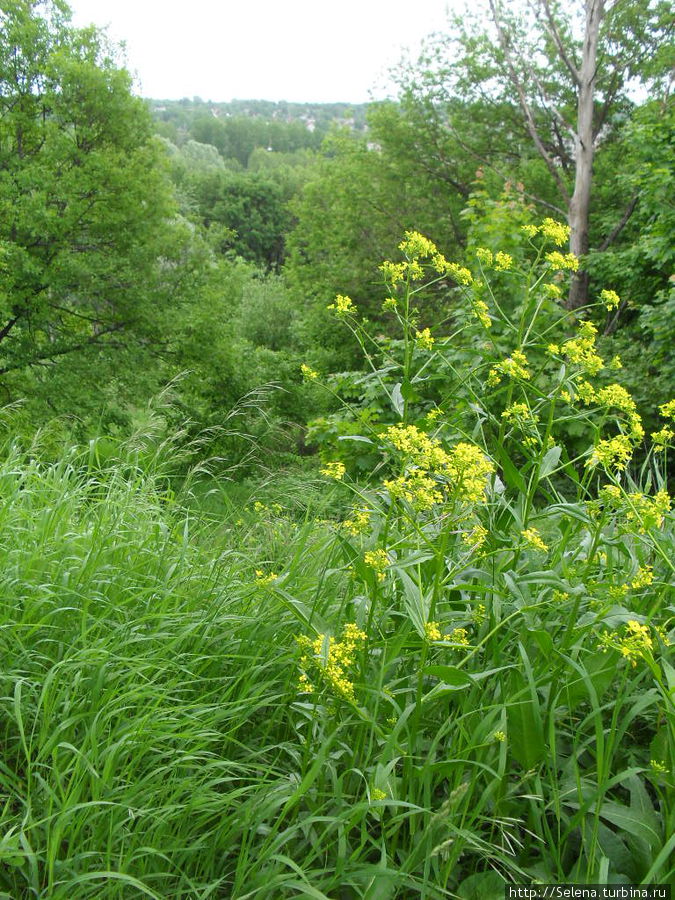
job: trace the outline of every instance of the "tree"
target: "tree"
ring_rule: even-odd
[[[54,360],[95,345],[109,350],[126,342],[133,331],[152,341],[152,316],[159,307],[175,301],[183,273],[178,270],[188,232],[173,223],[175,208],[163,147],[152,136],[152,122],[144,102],[132,95],[130,76],[116,65],[114,51],[94,28],[79,30],[70,25],[70,10],[61,0],[3,0],[0,9],[0,375],[33,366],[49,366]]]
[[[425,59],[426,70],[407,89],[435,109],[461,145],[507,178],[513,175],[513,160],[523,153],[524,138],[544,163],[554,192],[536,197],[546,208],[559,207],[570,224],[570,250],[583,259],[590,248],[589,229],[596,152],[612,140],[623,114],[629,113],[638,84],[643,90],[655,87],[667,69],[667,55],[663,50],[672,27],[666,3],[645,0],[635,3],[607,0],[580,0],[566,5],[556,0],[531,0],[517,4],[488,0],[488,18],[493,29],[487,31],[467,14],[453,19],[453,32],[437,43],[433,60]],[[478,108],[478,120],[491,121],[496,129],[488,149],[474,139],[475,124],[458,115],[458,108]],[[598,239],[598,246],[607,247],[616,239],[635,208],[638,199],[633,194],[617,216],[612,228]],[[588,296],[588,272],[583,266],[573,280],[567,305],[572,309],[586,304]]]

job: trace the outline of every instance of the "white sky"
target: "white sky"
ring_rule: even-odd
[[[137,91],[145,96],[167,99],[198,96],[205,100],[258,99],[317,102],[363,102],[384,97],[391,88],[385,73],[400,60],[404,46],[416,52],[423,37],[445,27],[447,6],[458,7],[459,0],[260,0],[70,0],[75,25],[107,26],[110,37],[126,43],[128,69],[137,74]]]

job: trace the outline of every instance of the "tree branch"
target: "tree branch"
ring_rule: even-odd
[[[120,331],[125,327],[124,323],[116,323],[98,334],[82,342],[58,349],[45,352],[37,355],[30,359],[0,368],[0,375],[19,369],[41,364],[45,360],[52,360],[56,358],[85,348],[92,345],[100,342],[100,338],[105,335]]]
[[[555,45],[559,56],[569,72],[575,85],[579,88],[581,79],[580,74],[576,66],[573,64],[566,51],[563,43],[550,7],[549,0],[539,0],[539,4],[543,8],[548,24],[547,30]]]
[[[524,89],[512,61],[508,43],[501,24],[495,0],[489,0],[491,11],[496,28],[500,46],[503,52],[511,81],[516,90],[524,117],[528,132],[555,182],[566,204],[569,204],[571,198],[567,188],[556,167],[554,162],[543,143],[537,130],[532,111],[526,97]]]
[[[618,224],[603,242],[598,249],[598,252],[604,252],[616,239],[624,228],[635,209],[639,200],[639,194],[635,194],[631,200],[622,217]]]

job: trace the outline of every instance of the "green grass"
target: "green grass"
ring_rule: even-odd
[[[345,318],[369,354],[368,396],[387,395],[378,415],[363,416],[369,433],[354,435],[358,415],[345,408],[346,434],[335,428],[325,454],[337,481],[300,467],[253,483],[224,482],[189,468],[184,434],[163,441],[160,419],[125,443],[100,440],[41,460],[40,441],[24,451],[8,442],[0,458],[0,898],[313,898],[377,900],[502,898],[505,882],[658,883],[674,879],[675,668],[672,663],[674,522],[664,485],[668,438],[647,447],[631,397],[597,380],[594,332],[583,322],[568,343],[548,349],[550,324],[539,338],[534,325],[547,300],[537,286],[550,275],[540,247],[529,271],[518,323],[502,320],[500,343],[487,350],[482,332],[477,365],[456,371],[452,336],[435,344],[415,338],[417,280],[389,286],[405,339],[380,348],[350,311]],[[467,332],[503,315],[498,300],[488,293]],[[370,479],[350,478],[350,464],[365,445],[374,463]],[[424,395],[442,381],[447,392],[442,405]],[[627,462],[642,447],[642,465]],[[426,244],[411,239],[410,254]]]
[[[338,624],[365,614],[364,595],[343,567],[353,555],[341,533],[268,508],[225,529],[203,524],[168,494],[162,473],[135,468],[133,454],[96,469],[75,452],[48,466],[11,452],[0,467],[2,610],[0,888],[8,897],[426,897],[492,895],[503,881],[615,878],[665,880],[672,860],[672,783],[650,765],[650,758],[673,766],[663,696],[648,665],[618,667],[617,653],[600,653],[588,639],[594,625],[581,591],[562,604],[541,593],[542,575],[496,571],[493,560],[453,585],[436,617],[471,627],[466,610],[482,601],[490,617],[475,631],[473,650],[444,648],[420,638],[409,610],[417,602],[422,560],[373,586],[381,608],[354,671],[356,703],[346,703],[325,690],[314,696],[298,694],[296,634],[338,631]],[[279,573],[279,580],[266,587],[256,583],[253,568],[260,566]]]

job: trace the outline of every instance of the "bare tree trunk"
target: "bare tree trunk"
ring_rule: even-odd
[[[570,251],[583,258],[589,250],[589,216],[594,148],[593,120],[598,41],[600,25],[603,17],[605,0],[585,0],[586,18],[582,63],[579,72],[577,122],[575,145],[575,183],[573,195],[569,205]],[[573,277],[567,302],[568,308],[574,309],[587,305],[589,278],[587,271],[581,268]]]

